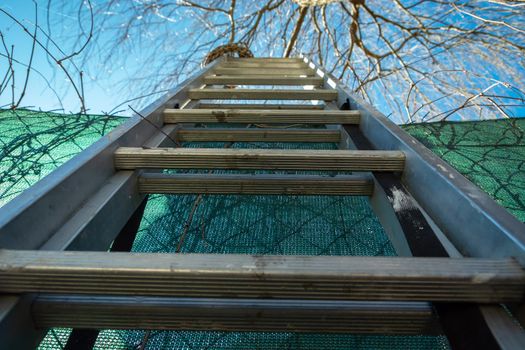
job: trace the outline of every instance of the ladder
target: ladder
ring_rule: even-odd
[[[224,58],[218,59],[7,204],[0,213],[0,348],[33,349],[49,327],[66,327],[78,329],[137,329],[238,330],[395,334],[445,334],[453,349],[522,349],[525,345],[525,333],[516,321],[523,322],[525,283],[525,226],[473,184],[365,102],[356,97],[328,73],[304,56],[295,58]],[[157,193],[336,195],[365,195],[396,249],[397,257],[236,255],[129,253],[148,195]],[[228,148],[184,148],[182,142],[331,142],[339,144],[339,150],[236,149]],[[268,170],[265,175],[161,172],[162,169],[203,169]],[[331,176],[270,173],[280,171],[329,171]],[[324,125],[326,128],[280,128],[276,125]],[[277,89],[235,87],[246,86],[283,85]],[[238,127],[259,123],[268,124],[268,128]],[[195,127],[199,124],[221,124],[212,128]]]

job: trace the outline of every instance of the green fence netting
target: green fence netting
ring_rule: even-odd
[[[84,149],[126,119],[121,117],[94,115],[70,114],[64,114],[25,110],[0,110],[0,207],[69,159]]]
[[[339,196],[245,196],[152,195],[148,202],[138,235],[133,247],[133,251],[171,252],[332,255],[395,255],[394,251],[384,232],[364,197]],[[521,220],[525,221],[524,197],[525,193],[525,147],[523,139],[524,120],[505,120],[461,123],[440,123],[411,125],[404,128],[481,187]],[[0,200],[6,201],[118,124],[122,119],[105,116],[70,116],[22,111],[5,111],[0,113],[0,141],[8,152],[2,151],[1,162],[2,194]],[[266,332],[135,331],[104,330],[99,334],[96,349],[243,349],[247,348],[280,349],[447,349],[448,345],[445,337],[415,336],[389,336],[314,334]],[[49,331],[39,348],[44,349],[61,349],[67,341],[70,329],[54,329]],[[334,144],[295,144],[233,143],[225,147],[258,147],[335,149]],[[209,144],[207,146],[224,147],[224,144]],[[10,183],[4,187],[4,176]],[[10,166],[4,167],[4,158]],[[32,169],[41,169],[37,175]]]
[[[520,220],[525,223],[525,118],[518,119],[505,119],[469,122],[452,122],[406,125],[405,130],[450,164],[471,181],[480,187]]]

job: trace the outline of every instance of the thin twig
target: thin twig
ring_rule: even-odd
[[[130,105],[127,106],[136,114],[141,118],[147,122],[155,128],[169,139],[178,147],[180,147],[180,143],[176,140],[172,138],[172,137],[162,130],[163,129],[152,122],[147,118],[137,111]]]

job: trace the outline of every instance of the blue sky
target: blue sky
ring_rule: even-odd
[[[43,49],[37,47],[32,65],[34,69],[30,76],[27,92],[20,106],[34,109],[51,110],[63,108],[58,101],[62,99],[64,112],[75,112],[79,110],[80,104],[73,89],[71,89],[66,76],[58,68],[56,63],[49,60]],[[96,113],[108,112],[127,97],[126,92],[113,89],[110,82],[126,78],[125,67],[121,67],[111,70],[99,68],[103,74],[97,75],[97,65],[103,64],[97,61],[93,66],[96,75],[91,75],[92,71],[85,72],[84,79],[84,95],[89,112]],[[14,58],[25,64],[29,62],[32,40],[23,30],[5,15],[0,14],[0,27],[9,50],[14,44]],[[35,15],[34,4],[29,0],[1,0],[0,7],[13,15],[31,30],[34,30]],[[50,15],[53,30],[52,36],[65,51],[72,46],[60,39],[62,34],[72,27],[76,31],[78,26],[77,19],[54,11]],[[23,85],[26,67],[22,65],[15,65],[15,71],[16,83],[15,96],[19,95]],[[10,105],[12,100],[12,93],[10,85],[0,96],[0,106]],[[38,14],[40,27],[47,31],[46,25],[47,9],[44,5],[39,6]],[[58,93],[59,99],[48,86],[46,79],[50,82],[51,87]],[[45,43],[46,39],[41,31],[37,36]],[[78,82],[80,78],[78,73],[71,69],[76,74],[72,78]],[[127,65],[133,64],[135,60],[128,60]],[[5,72],[5,67],[2,67],[1,74]]]
[[[149,46],[148,35],[157,35],[155,26],[150,26],[134,36],[126,53],[113,62],[105,62],[97,48],[118,39],[113,37],[114,31],[99,32],[98,41],[90,44],[94,49],[89,56],[89,61],[83,63],[80,56],[73,60],[84,69],[84,93],[88,112],[93,113],[109,112],[130,97],[134,97],[143,92],[135,85],[133,72],[142,70],[150,74],[160,75],[155,69],[161,65],[154,56],[155,63],[149,65],[150,54],[157,48]],[[26,95],[20,106],[34,109],[57,110],[62,108],[66,112],[78,112],[80,104],[64,73],[47,56],[41,48],[37,48],[33,63],[34,72],[31,73]],[[71,37],[78,33],[79,25],[86,27],[90,23],[79,23],[75,13],[81,1],[64,1],[69,8],[63,9],[58,6],[62,0],[53,1],[54,6],[49,14],[46,8],[47,0],[40,0],[38,13],[39,24],[45,32],[49,31],[46,21],[49,15],[52,30],[51,36],[66,53],[70,53],[86,39]],[[0,30],[3,34],[9,48],[14,44],[14,57],[23,64],[15,64],[16,76],[15,96],[20,94],[26,69],[24,65],[29,61],[32,39],[7,17],[0,13]],[[186,57],[187,45],[194,44],[183,40],[191,29],[188,23],[196,19],[189,19],[180,11],[169,24],[170,44],[159,48],[164,56],[173,54]],[[492,71],[492,65],[476,56],[462,57],[484,75],[473,82],[472,90],[481,89],[493,83],[491,79],[495,77],[522,87],[522,79],[510,73]],[[31,0],[0,0],[0,8],[7,11],[23,22],[30,30],[34,29],[35,6]],[[382,83],[377,82],[372,85],[370,98],[378,108],[388,115],[397,113],[390,104],[399,102],[386,93]],[[99,19],[110,21],[113,26],[118,26],[123,21],[128,19],[126,11],[115,5],[115,11],[110,14],[102,13]],[[274,48],[277,55],[281,53],[281,46],[273,42],[270,46],[263,40],[258,40],[251,47],[257,55],[258,45],[268,55],[264,45]],[[0,108],[10,106],[12,98],[11,88],[7,87],[0,96]],[[525,116],[525,107],[513,107],[511,116]],[[518,97],[523,96],[499,86],[495,93],[508,94]],[[198,37],[198,45],[215,35],[209,31]],[[73,80],[79,85],[79,71],[68,65],[68,71],[73,72]],[[455,16],[468,26],[473,24],[472,19],[456,14]],[[181,67],[167,63],[162,73],[171,72]],[[43,32],[39,32],[38,36],[42,42],[47,42]],[[82,12],[88,14],[87,3],[83,2]],[[54,48],[53,52],[59,58],[65,56]],[[5,66],[0,66],[0,75],[5,74]],[[338,60],[335,55],[331,55],[330,61]],[[239,9],[238,17],[247,11]],[[122,3],[127,5],[135,3],[130,0]],[[517,59],[514,63],[517,68],[521,64]],[[254,7],[246,3],[242,2],[244,7]],[[92,0],[93,3],[102,3],[102,0]],[[0,62],[5,64],[5,59],[0,57]],[[203,57],[191,57],[198,61]],[[459,118],[456,113],[450,119]],[[141,15],[134,20],[140,22]],[[0,46],[0,54],[5,52]],[[373,32],[367,33],[373,37]],[[418,99],[415,104],[422,102]],[[348,86],[353,87],[350,81]]]

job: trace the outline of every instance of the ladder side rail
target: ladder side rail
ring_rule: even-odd
[[[381,185],[377,183],[377,181],[374,176],[371,176],[374,183],[372,194],[367,197],[368,203],[374,212],[398,256],[412,256],[412,254],[403,229],[400,224],[393,207]],[[345,128],[348,127],[348,124],[337,125],[340,136],[340,141],[338,147],[340,149],[347,149],[358,150],[358,148],[348,133]],[[335,107],[333,103],[328,106],[333,109]]]
[[[451,304],[441,302],[433,305],[445,334],[454,349],[484,348],[491,349],[520,349],[514,344],[525,342],[525,332],[516,325],[500,305],[491,305],[487,306],[461,303]],[[409,251],[402,251],[403,255],[445,257],[461,257],[461,255],[446,238],[442,239],[437,233],[437,229],[425,215],[423,211],[418,207],[417,203],[401,182],[399,175],[374,172],[375,184],[375,193],[373,197],[386,196],[388,204],[380,210],[394,212],[389,220],[397,222],[400,230],[395,233],[404,235]],[[341,130],[356,149],[373,149],[372,145],[362,134],[357,126],[345,125]],[[497,309],[496,312],[485,313],[484,308]],[[386,213],[382,212],[379,217],[384,217]],[[377,190],[381,190],[381,195],[377,194]]]
[[[512,256],[525,266],[525,226],[487,194],[444,161],[366,102],[356,96],[331,75],[306,57],[302,57],[318,75],[324,78],[324,88],[332,87],[338,90],[336,106],[341,107],[347,103],[347,108],[361,112],[359,131],[378,149],[403,150],[406,156],[405,169],[402,176],[402,181],[431,225],[438,226],[434,233],[446,248],[452,244],[453,250],[467,256],[486,257],[501,257]],[[483,306],[478,308],[495,337],[500,341],[514,342],[516,338],[522,340],[525,336],[523,332],[500,306]],[[405,255],[410,251],[402,234],[402,229],[394,216],[384,193],[376,181],[374,194],[370,199],[375,211],[379,208],[383,208],[377,216],[388,221],[388,228],[395,232],[389,236],[397,251]],[[516,305],[510,305],[510,309],[521,325],[525,325],[523,316],[524,304],[520,303]],[[341,127],[342,136],[341,145],[348,145],[352,143],[345,131]],[[514,338],[508,336],[510,328],[515,328]],[[449,215],[460,211],[462,215]],[[438,203],[450,204],[445,206]],[[488,312],[487,309],[496,311]]]
[[[404,218],[402,213],[393,209],[393,186],[403,187],[402,183],[393,176],[388,174],[373,174],[376,179],[374,194],[370,199],[375,211],[379,209],[378,216],[389,223],[389,227],[384,228],[388,231],[393,230],[394,238],[393,243],[397,251],[403,255],[413,255],[420,256],[430,254],[434,256],[462,256],[445,237],[442,241],[432,223],[409,192],[403,191],[410,201],[412,214],[406,214],[410,219]],[[525,333],[509,316],[500,305],[479,306],[464,304],[451,305],[442,303],[434,306],[442,322],[443,328],[454,348],[461,349],[469,349],[476,343],[482,347],[514,349],[520,349],[515,345],[525,342]],[[340,148],[374,149],[376,146],[371,143],[361,126],[344,125],[339,129],[342,131]],[[426,148],[368,105],[364,106],[373,110],[374,114],[367,114],[367,118],[374,118],[377,114],[402,136],[406,137],[420,148],[430,153]],[[338,105],[340,109],[356,109],[364,114],[363,109],[344,102],[350,101],[348,92],[342,88],[339,92]],[[320,69],[316,72],[325,78],[325,86],[339,87],[335,79]],[[400,149],[384,146],[380,146],[386,149]],[[467,324],[467,334],[462,334]],[[441,159],[430,154],[442,163]],[[476,336],[482,332],[484,337]],[[448,168],[453,169],[445,163]],[[418,222],[413,221],[417,218]]]
[[[144,194],[137,190],[137,183],[140,176],[139,172],[133,171],[117,171],[104,185],[99,191],[94,194],[75,212],[73,216],[60,227],[49,240],[40,247],[41,250],[86,250],[91,251],[106,250],[133,213],[144,199]],[[145,143],[145,147],[152,147],[173,146],[173,142],[166,135],[173,134],[177,126],[171,125],[162,128],[163,133],[158,133]]]
[[[134,171],[115,173],[113,158],[113,150],[122,145],[141,145],[148,142],[155,146],[163,146],[168,138],[150,124],[161,127],[163,120],[163,112],[166,106],[173,107],[176,103],[180,105],[189,99],[187,95],[189,89],[202,86],[204,76],[224,59],[219,59],[185,81],[141,111],[141,115],[145,117],[148,121],[137,115],[132,118],[70,160],[4,206],[0,212],[0,247],[17,249],[84,250],[106,250],[116,234],[139,205],[144,195],[140,193],[135,185],[136,175]],[[44,330],[35,330],[28,310],[33,301],[31,296],[17,297],[0,296],[0,337],[4,345],[10,344],[19,349],[33,349],[44,334]],[[117,207],[123,212],[113,220],[107,220]],[[97,229],[105,216],[105,223],[109,225],[103,232]],[[110,198],[104,198],[103,192],[110,194]],[[59,229],[69,226],[70,232]],[[60,207],[56,208],[56,203],[60,203]]]
[[[486,347],[513,349],[520,349],[525,339],[525,332],[509,316],[500,305],[476,305],[460,304],[456,305],[439,303],[435,307],[441,319],[445,333],[452,342],[454,348],[462,348],[474,344],[469,341],[477,341],[479,346]],[[386,193],[389,189],[384,187],[376,178],[376,183],[371,201],[375,211],[379,208],[378,216],[387,221],[397,240],[393,242],[397,251],[404,255],[411,255],[411,249],[416,249],[417,255],[428,253],[432,245],[438,248],[438,254],[443,254],[443,248],[447,249],[446,253],[455,256],[462,256],[446,237],[442,237],[443,233],[413,199],[410,193],[405,193],[411,198],[415,210],[421,213],[419,219],[425,222],[426,231],[431,233],[430,241],[422,242],[417,242],[417,229],[409,219],[403,223],[398,213],[393,210],[391,200]],[[361,126],[340,126],[341,134],[340,148],[356,148],[374,149],[365,136]],[[366,103],[366,107],[373,111],[373,115],[367,115],[367,118],[373,118],[378,115],[401,135],[412,141],[408,145],[415,144],[440,163],[444,163],[443,167],[449,168],[457,172],[433,154],[417,141],[376,111]],[[349,92],[342,88],[339,92],[339,96],[336,107],[343,109],[353,109],[362,112],[362,108],[354,106],[350,103]],[[321,69],[317,69],[317,74],[325,79],[325,87],[339,88],[336,80]],[[365,140],[358,148],[354,143],[356,135],[360,141]],[[413,236],[411,242],[406,241],[409,236],[403,237],[407,233]],[[383,144],[384,149],[401,149],[388,147]],[[485,337],[475,336],[481,332]],[[388,178],[389,174],[378,174]],[[312,62],[312,68],[316,67]],[[477,188],[469,182],[471,186]]]
[[[463,255],[475,257],[505,257],[514,256],[525,266],[525,225],[508,212],[484,192],[414,138],[409,135],[370,105],[356,96],[320,67],[307,58],[304,58],[317,73],[325,79],[325,88],[334,87],[338,92],[337,105],[340,107],[348,101],[350,109],[359,110],[361,114],[360,130],[376,149],[389,150],[400,150],[406,153],[406,163],[402,179],[403,183],[418,202],[454,245]],[[450,213],[461,213],[461,215],[450,215]]]
[[[0,213],[0,247],[12,249],[38,249],[74,214],[77,209],[115,173],[113,153],[119,146],[130,145],[141,146],[159,131],[151,123],[160,128],[163,122],[163,113],[168,103],[172,108],[175,103],[180,104],[188,99],[187,93],[190,89],[202,86],[203,76],[215,66],[212,64],[184,82],[145,109],[141,113],[148,121],[139,116],[135,116],[70,160],[4,206]],[[218,59],[215,64],[221,63]]]

